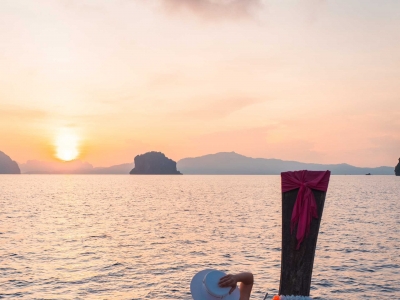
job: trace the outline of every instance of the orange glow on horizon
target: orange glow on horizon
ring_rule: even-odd
[[[384,5],[377,1],[324,1],[260,1],[204,0],[190,1],[165,0],[153,1],[93,1],[58,1],[13,0],[0,2],[0,20],[13,26],[0,26],[0,83],[0,149],[20,165],[47,165],[49,170],[65,168],[75,160],[96,167],[106,167],[133,162],[136,155],[158,150],[173,160],[231,151],[253,158],[270,158],[311,163],[330,164],[346,163],[362,167],[392,166],[398,161],[400,145],[400,39],[392,38],[398,36],[400,1],[389,1]]]

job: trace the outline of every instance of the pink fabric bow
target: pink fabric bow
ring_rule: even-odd
[[[296,237],[298,242],[296,250],[297,248],[298,250],[306,234],[308,235],[312,217],[318,218],[316,201],[311,189],[313,189],[326,192],[328,187],[330,175],[330,171],[313,171],[301,170],[303,171],[286,172],[282,172],[281,175],[282,192],[285,192],[299,188],[299,190],[292,213],[291,222],[291,228],[292,232],[296,225],[298,224]]]

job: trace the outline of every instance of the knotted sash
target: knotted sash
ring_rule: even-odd
[[[282,172],[281,175],[282,192],[285,192],[299,188],[299,190],[294,206],[291,219],[291,227],[292,233],[297,224],[297,231],[296,235],[297,241],[297,248],[298,250],[305,236],[308,235],[311,222],[313,217],[318,218],[316,201],[311,189],[313,189],[326,192],[328,187],[330,175],[330,171],[313,171],[301,170],[303,171],[286,172]]]

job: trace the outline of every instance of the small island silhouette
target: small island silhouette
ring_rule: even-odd
[[[176,166],[176,162],[171,159],[167,158],[163,153],[159,152],[152,151],[141,155],[137,155],[134,160],[135,166],[130,172],[131,175],[136,174],[159,174],[168,175],[166,174],[173,175],[171,174],[178,175],[182,174],[177,170]]]
[[[0,151],[0,174],[21,174],[20,169],[17,163],[14,161],[7,155],[4,152]]]
[[[400,176],[400,159],[399,157],[399,162],[396,166],[394,171],[396,176]]]

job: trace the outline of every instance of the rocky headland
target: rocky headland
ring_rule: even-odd
[[[396,176],[400,176],[400,159],[399,157],[399,162],[396,166],[394,172],[395,170],[395,174]]]
[[[130,174],[173,174],[180,175],[181,173],[177,170],[176,166],[176,162],[166,157],[163,153],[159,152],[151,151],[153,152],[148,152],[144,154],[137,155],[134,160],[135,166],[130,172]]]
[[[21,174],[20,169],[17,163],[14,161],[7,155],[4,152],[0,151],[0,174]]]

